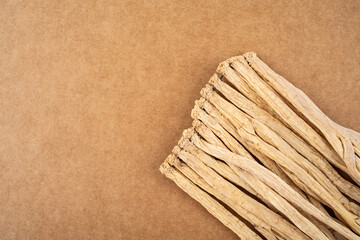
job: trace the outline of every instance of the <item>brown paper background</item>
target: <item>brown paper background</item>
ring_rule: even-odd
[[[219,62],[229,57],[253,50],[275,70],[309,95],[324,112],[339,123],[359,131],[360,57],[360,1],[309,1],[255,1],[40,1],[1,1],[0,6],[0,230],[1,239],[236,239],[235,235],[157,170],[176,142],[184,129],[191,125],[190,111],[199,92],[214,72]]]

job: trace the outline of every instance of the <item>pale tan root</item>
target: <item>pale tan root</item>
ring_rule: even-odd
[[[265,124],[269,127],[294,148],[298,152],[319,168],[336,186],[339,190],[358,202],[360,202],[360,188],[352,184],[341,177],[333,167],[329,164],[325,158],[288,128],[266,111],[260,108],[255,104],[248,100],[241,94],[223,82],[215,75],[208,81],[228,99],[235,105],[247,114],[257,120]],[[357,209],[357,213],[359,213],[359,209]]]
[[[218,191],[218,195],[212,194],[231,207],[235,210],[242,210],[237,208],[240,206],[253,214],[250,218],[241,212],[238,212],[240,216],[247,220],[254,225],[258,225],[274,233],[275,235],[280,234],[279,236],[288,239],[293,238],[294,234],[301,239],[306,239],[306,237],[293,225],[277,214],[247,195],[227,181],[219,176],[217,173],[203,164],[191,154],[183,150],[177,149],[175,146],[174,151],[175,156],[176,155],[188,165],[216,191]],[[262,218],[263,214],[266,214],[267,218]]]
[[[233,57],[219,64],[217,71],[209,80],[209,84],[201,90],[202,97],[196,101],[192,111],[193,127],[185,130],[177,145],[160,168],[163,173],[203,206],[242,239],[321,239],[325,240],[360,239],[360,188],[357,184],[360,184],[360,133],[344,127],[331,120],[301,91],[271,69],[253,53],[247,53],[242,56]],[[331,217],[322,204],[332,209],[338,219]],[[348,175],[341,176],[337,169]]]
[[[336,210],[342,217],[352,228],[354,230],[360,232],[360,227],[357,221],[358,217],[353,214],[340,203],[340,199],[335,198],[330,192],[333,190],[337,190],[336,187],[330,188],[332,185],[330,181],[326,182],[331,185],[321,184],[317,181],[322,181],[329,180],[319,171],[313,174],[317,173],[316,180],[300,166],[293,161],[285,161],[290,158],[287,157],[277,149],[263,141],[256,133],[253,125],[255,120],[252,119],[214,92],[210,86],[207,86],[201,91],[202,95],[217,107],[220,112],[222,111],[236,127],[240,136],[246,141],[244,142],[255,148],[261,149],[263,153],[276,162],[282,167],[286,169],[285,171],[292,180],[302,189],[306,192],[321,200],[326,204]],[[266,128],[268,132],[272,131],[264,126],[263,131],[264,133]],[[312,168],[313,172],[318,168]],[[273,136],[275,140],[275,134]],[[310,188],[307,186],[313,186]],[[341,199],[345,201],[346,199]]]
[[[191,138],[195,145],[204,151],[213,156],[241,168],[257,177],[262,181],[272,188],[299,209],[311,215],[328,226],[342,234],[344,236],[350,239],[360,239],[359,237],[347,228],[338,223],[329,217],[314,206],[293,189],[279,177],[267,169],[257,163],[243,157],[237,154],[231,152],[226,149],[207,143],[202,140],[196,135]]]
[[[229,228],[242,239],[256,239],[261,240],[261,238],[247,226],[232,214],[224,207],[209,195],[194,184],[188,179],[172,167],[171,167],[167,161],[165,161],[160,168],[160,171],[167,177],[172,180],[184,191],[206,208],[208,212],[220,220],[223,224]]]
[[[273,190],[267,186],[267,185],[252,176],[253,175],[248,174],[247,175],[248,184],[257,192],[260,193],[261,196],[267,200],[264,202],[270,202],[271,206],[275,208],[275,209],[283,214],[288,218],[305,233],[310,236],[314,239],[327,239],[319,229],[310,221],[302,215],[290,204]],[[244,175],[245,172],[238,168],[234,167],[230,165],[234,171],[238,175]]]
[[[308,97],[304,92],[297,88],[280,75],[276,73],[257,57],[255,53],[246,53],[244,56],[252,68],[270,85],[288,101],[311,122],[319,129],[336,151],[343,159],[353,178],[359,185],[360,179],[360,172],[358,167],[360,163],[354,164],[348,164],[347,160],[344,157],[344,149],[341,139],[350,139],[354,136],[347,132],[343,132],[343,129],[334,124]]]
[[[247,63],[243,56],[239,56],[230,59],[220,64],[217,71],[221,73],[231,65],[238,74],[240,74],[246,82],[262,99],[266,101],[269,105],[281,118],[287,124],[310,144],[325,156],[335,165],[348,173],[344,163],[340,157],[329,145],[325,139],[324,139],[302,119],[291,109],[269,85],[263,81],[251,67]]]
[[[231,137],[227,131],[221,130],[222,127],[216,126],[216,121],[213,120],[211,116],[207,116],[207,114],[200,108],[203,108],[212,114],[215,118],[229,129],[233,134],[233,136],[237,136],[237,139],[240,140],[240,136],[235,132],[231,126],[231,123],[226,120],[216,108],[212,107],[212,105],[203,99],[198,100],[200,101],[196,101],[195,106],[192,112],[192,117],[197,117],[209,127],[213,130],[220,139],[226,139],[222,142],[228,143],[227,147],[234,152],[237,151],[231,149],[238,149],[237,142],[235,141],[231,141],[232,135]],[[270,166],[267,166],[271,171],[275,173],[279,176],[293,188],[301,194],[306,200],[306,196],[304,194],[288,177],[274,162],[269,159],[271,162]],[[315,220],[311,216],[307,215],[310,221],[316,225],[329,239],[334,239],[333,234],[323,225]],[[312,200],[311,203],[317,203],[317,207],[322,205],[316,200],[309,196],[308,198]],[[212,143],[216,145],[214,142],[208,141],[208,142]],[[263,164],[265,162],[262,160]],[[325,210],[322,208],[323,212]]]

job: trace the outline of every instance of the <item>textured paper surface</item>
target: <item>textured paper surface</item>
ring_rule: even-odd
[[[82,1],[7,1],[0,3],[0,144],[0,235],[6,239],[236,239],[235,235],[157,170],[159,166],[176,143],[184,129],[191,125],[190,111],[202,88],[216,69],[218,63],[229,57],[253,50],[272,68],[302,90],[331,118],[341,124],[359,131],[360,55],[360,3],[355,1],[319,1],[315,4],[293,1],[281,4],[277,1],[126,1],[99,1],[86,4]]]

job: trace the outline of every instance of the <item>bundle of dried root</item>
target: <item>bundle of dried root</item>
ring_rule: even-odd
[[[161,172],[173,181],[242,239],[360,239],[360,187],[360,134],[337,124],[331,120],[300,90],[272,70],[253,53],[247,53],[241,56],[230,58],[219,65],[217,72],[201,92],[202,97],[196,101],[191,115],[194,120],[191,128],[185,130],[178,144],[160,168]]]

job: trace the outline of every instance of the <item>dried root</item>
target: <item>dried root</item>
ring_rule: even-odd
[[[178,144],[161,167],[161,171],[241,238],[248,239],[360,239],[360,189],[358,185],[360,181],[360,134],[333,122],[302,92],[272,70],[253,53],[247,53],[242,56],[234,57],[222,62],[216,70],[221,77],[216,74],[211,77],[207,86],[201,90],[202,97],[196,101],[190,116],[194,119],[192,128],[185,130]],[[236,214],[230,213],[223,204],[232,209]],[[331,209],[331,214],[325,209]]]

